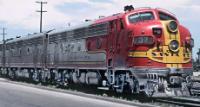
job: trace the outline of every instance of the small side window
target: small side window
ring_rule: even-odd
[[[130,15],[129,18],[130,23],[134,23],[140,21],[140,19],[139,14],[132,14],[134,15]]]
[[[140,17],[142,21],[145,20],[153,20],[154,18],[153,13],[151,12],[146,12],[144,13],[140,13]]]
[[[175,18],[165,13],[161,12],[158,13],[159,15],[160,20],[177,20]]]
[[[131,23],[135,23],[140,21],[153,20],[154,18],[154,16],[152,12],[142,12],[144,13],[139,13],[133,14],[128,17],[129,19],[130,24]]]

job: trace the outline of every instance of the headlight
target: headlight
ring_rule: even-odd
[[[177,52],[179,47],[179,42],[176,40],[172,40],[169,45],[169,49],[174,52]]]
[[[170,21],[168,25],[168,27],[169,31],[174,33],[177,32],[178,28],[178,24],[174,21]]]

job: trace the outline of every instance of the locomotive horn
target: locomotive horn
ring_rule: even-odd
[[[132,5],[128,5],[124,7],[124,11],[126,11],[124,12],[134,10],[134,7]]]

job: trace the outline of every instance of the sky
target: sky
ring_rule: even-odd
[[[195,41],[195,46],[193,52],[193,57],[196,58],[196,54],[200,47],[200,28],[196,27],[200,24],[200,0],[44,0],[49,3],[44,5],[44,10],[49,11],[43,14],[43,30],[60,29],[67,28],[69,22],[73,26],[84,22],[85,19],[89,19],[93,20],[98,19],[99,16],[108,16],[117,13],[123,12],[123,7],[126,5],[133,5],[135,8],[142,7],[162,8],[168,10],[176,15],[181,24],[189,29]],[[6,27],[6,34],[7,32],[6,38],[14,38],[17,36],[25,36],[25,35],[39,32],[39,26],[40,14],[35,11],[40,9],[40,5],[36,3],[36,0],[0,0],[0,28]],[[0,35],[0,41],[2,38]],[[1,28],[0,31],[1,33]]]

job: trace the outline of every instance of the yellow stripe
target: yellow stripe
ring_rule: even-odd
[[[129,52],[129,57],[147,57],[147,52]]]
[[[180,48],[179,46],[179,51],[177,56],[177,54],[172,56],[173,55],[170,55],[170,54],[174,54],[175,53],[170,52],[169,47],[168,47],[171,41],[174,40],[176,40],[180,43],[178,44],[182,43],[180,41],[180,33],[178,29],[177,32],[178,33],[171,33],[168,31],[168,27],[167,27],[170,21],[163,21],[161,22],[162,24],[164,29],[163,30],[165,41],[165,45],[167,45],[163,47],[163,53],[169,54],[169,55],[167,56],[163,59],[166,60],[163,62],[168,63],[174,63],[172,64],[167,64],[167,68],[168,67],[178,68],[182,66],[181,64],[180,66],[180,63],[184,63],[183,60],[184,62],[183,57],[183,48]]]

